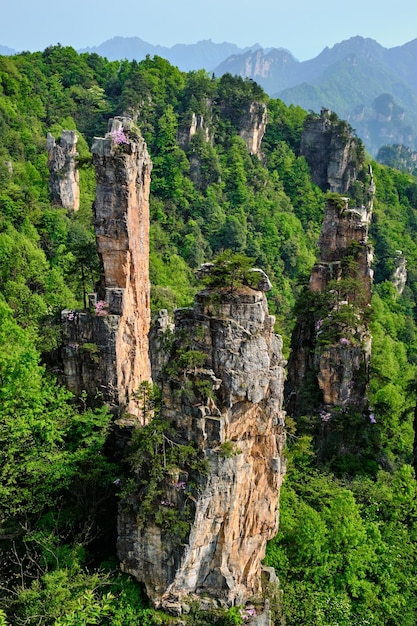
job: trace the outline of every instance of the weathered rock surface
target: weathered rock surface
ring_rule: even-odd
[[[179,129],[177,139],[179,144],[183,149],[187,148],[188,144],[198,131],[202,131],[206,142],[211,142],[211,138],[210,134],[209,127],[203,115],[197,115],[193,112],[191,115],[191,119],[189,124],[183,124]],[[207,106],[210,110],[211,103],[208,102]]]
[[[397,254],[395,260],[395,268],[392,275],[391,280],[398,294],[401,295],[403,292],[406,285],[407,279],[407,259],[403,255],[402,251],[397,250]]]
[[[282,455],[284,443],[284,414],[282,408],[284,365],[281,339],[273,331],[274,318],[269,315],[264,293],[245,287],[231,294],[206,291],[197,294],[194,308],[176,311],[175,323],[176,343],[169,366],[178,364],[184,340],[188,349],[204,355],[204,365],[183,368],[164,380],[162,417],[168,421],[181,442],[198,446],[208,462],[208,473],[186,479],[200,484],[200,491],[192,496],[168,486],[166,499],[179,509],[187,499],[191,508],[189,534],[180,546],[155,523],[141,518],[140,511],[123,507],[119,516],[118,551],[123,570],[132,574],[144,584],[155,605],[177,614],[182,612],[191,598],[204,596],[229,605],[261,596],[261,562],[264,556],[266,542],[277,533],[279,492],[285,465]],[[269,611],[258,621],[253,623],[270,624]],[[176,479],[187,475],[179,467]]]
[[[47,137],[48,165],[50,172],[50,178],[49,183],[51,202],[56,205],[61,206],[69,210],[77,211],[79,208],[80,197],[79,184],[79,174],[77,168],[76,161],[77,155],[76,146],[78,139],[76,132],[68,130],[63,130],[60,138],[56,142],[54,137],[48,132]]]
[[[301,153],[306,159],[311,171],[313,182],[322,189],[343,194],[347,193],[351,184],[357,178],[359,166],[357,151],[362,142],[352,135],[346,122],[339,120],[327,109],[322,109],[320,116],[314,115],[308,116],[304,124],[300,149]]]
[[[264,103],[256,102],[252,102],[249,107],[248,111],[242,113],[240,136],[243,138],[247,146],[249,153],[261,157],[261,146],[262,140],[266,131],[267,121],[267,108]]]
[[[161,309],[155,319],[152,320],[149,336],[149,351],[151,364],[152,378],[153,381],[159,381],[163,371],[163,369],[167,362],[169,357],[169,351],[166,346],[168,340],[174,330],[174,325],[168,314],[167,309]]]
[[[373,256],[368,241],[368,233],[372,212],[375,187],[371,169],[369,169],[365,204],[358,208],[349,208],[349,198],[337,197],[327,200],[319,244],[319,258],[312,270],[309,286],[310,291],[317,295],[315,304],[316,310],[298,321],[292,340],[292,354],[289,361],[286,391],[288,410],[296,415],[305,412],[305,403],[309,404],[309,410],[336,407],[351,407],[363,412],[367,406],[366,395],[371,347],[371,338],[368,327],[366,313],[370,305],[373,272],[371,267]],[[319,391],[315,400],[311,400],[314,384]]]
[[[105,400],[116,407],[119,413],[125,412],[138,415],[138,402],[135,396],[141,382],[150,379],[150,365],[148,351],[148,337],[150,321],[149,248],[149,194],[151,163],[145,144],[139,132],[128,118],[115,118],[111,123],[111,129],[105,138],[95,138],[92,149],[97,181],[95,208],[95,226],[97,246],[103,269],[101,284],[97,293],[91,296],[90,304],[94,312],[63,312],[65,347],[65,373],[68,385],[77,394],[83,389],[94,396],[98,390]]]

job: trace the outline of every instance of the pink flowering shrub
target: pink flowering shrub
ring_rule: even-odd
[[[98,300],[95,306],[95,315],[98,316],[106,316],[108,312],[107,310],[108,306],[107,302],[103,300]]]
[[[240,610],[240,614],[244,622],[248,621],[251,617],[255,617],[257,614],[255,608],[251,607],[243,609]]]
[[[342,337],[341,339],[340,337],[339,344],[342,345],[351,345],[351,344],[350,340],[344,337]]]
[[[118,128],[120,129],[116,129],[112,131],[111,131],[110,135],[111,135],[112,142],[117,145],[120,145],[129,143],[129,140],[124,131],[123,127]]]
[[[331,418],[331,413],[327,412],[323,410],[319,413],[321,420],[324,422],[328,422]]]

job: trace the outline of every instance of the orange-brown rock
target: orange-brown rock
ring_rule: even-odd
[[[371,267],[373,258],[372,251],[368,243],[368,233],[372,212],[373,192],[367,206],[349,208],[349,198],[339,198],[335,200],[329,200],[326,205],[319,241],[319,258],[312,271],[310,279],[310,291],[323,292],[329,281],[340,279],[343,274],[342,261],[351,246],[355,243],[359,244],[355,252],[355,259],[359,266],[357,272],[363,288],[367,294],[367,303],[370,304],[373,273]]]
[[[281,338],[273,333],[274,318],[269,315],[264,292],[244,288],[232,294],[215,294],[207,290],[197,295],[194,309],[178,310],[175,321],[177,342],[170,365],[178,361],[182,341],[187,338],[187,347],[205,355],[204,365],[184,369],[164,381],[162,415],[172,426],[180,441],[186,444],[192,442],[199,447],[208,463],[208,473],[191,478],[201,485],[200,493],[190,496],[185,491],[180,499],[174,487],[167,489],[166,500],[180,508],[188,496],[191,509],[189,533],[180,546],[154,522],[150,522],[126,507],[120,512],[118,550],[123,570],[132,574],[146,585],[147,591],[155,605],[180,614],[189,598],[206,596],[229,605],[244,603],[248,598],[259,597],[261,590],[261,562],[264,557],[266,542],[277,533],[279,492],[283,476],[284,416],[282,409],[284,366]],[[210,393],[203,392],[202,382],[211,388]]]
[[[150,367],[148,351],[148,337],[150,320],[149,245],[149,194],[151,163],[145,144],[138,130],[128,118],[115,118],[111,123],[110,132],[103,138],[95,138],[92,149],[97,181],[96,196],[94,207],[97,246],[103,269],[101,283],[97,294],[91,296],[90,301],[94,313],[82,313],[64,312],[66,347],[66,376],[70,387],[76,394],[85,389],[91,394],[98,391],[119,413],[126,412],[138,416],[138,402],[135,396],[141,382],[150,379]]]

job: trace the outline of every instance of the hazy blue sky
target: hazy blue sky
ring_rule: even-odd
[[[216,42],[228,41],[243,47],[258,43],[264,47],[287,47],[300,61],[315,56],[326,46],[332,47],[336,43],[355,35],[373,38],[386,48],[400,45],[417,38],[417,0],[348,0],[344,2],[320,2],[308,0],[271,0],[215,0],[199,2],[199,0],[124,0],[120,2],[101,0],[5,0],[1,13],[0,28],[0,44],[19,50],[41,50],[51,44],[59,43],[77,48],[96,45],[114,36],[137,36],[153,44],[171,46],[176,43],[193,43],[205,39],[211,39]]]

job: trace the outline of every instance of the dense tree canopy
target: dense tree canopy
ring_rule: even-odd
[[[94,136],[105,134],[109,117],[126,112],[136,118],[153,160],[151,204],[151,247],[150,268],[153,310],[189,305],[197,286],[194,270],[203,262],[218,258],[216,269],[227,274],[231,289],[243,278],[231,261],[250,258],[267,272],[273,285],[268,302],[288,347],[300,294],[314,264],[325,199],[313,182],[306,162],[299,152],[302,127],[307,112],[268,98],[255,83],[225,74],[220,80],[201,71],[184,74],[160,57],[137,62],[110,62],[94,54],[82,54],[58,45],[39,53],[0,57],[0,537],[2,546],[0,624],[170,624],[170,618],[152,610],[134,582],[113,572],[117,481],[127,468],[111,462],[109,438],[110,418],[104,409],[88,409],[59,385],[56,356],[60,340],[60,309],[82,307],[100,272],[91,225],[95,182],[89,147]],[[344,464],[317,454],[308,435],[294,431],[288,417],[288,472],[283,489],[280,532],[268,549],[267,562],[275,567],[284,590],[285,614],[290,625],[414,625],[416,608],[416,501],[413,451],[416,423],[417,180],[411,174],[373,163],[377,190],[371,234],[375,251],[375,280],[371,316],[373,343],[369,397],[376,418],[372,431],[352,414],[344,425],[346,436],[356,436],[357,454]],[[49,201],[46,132],[58,137],[63,129],[77,129],[81,194],[81,211],[70,215]],[[250,155],[240,131],[252,101],[267,104],[269,120],[260,155]],[[196,618],[192,610],[189,619],[222,626],[243,622],[236,609]],[[400,295],[391,280],[400,257],[406,258],[408,278]]]

